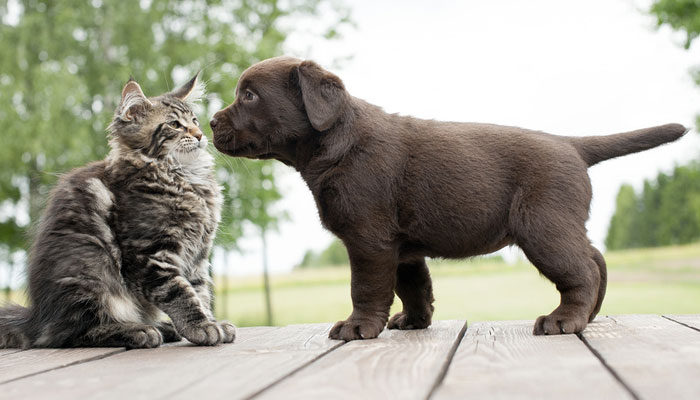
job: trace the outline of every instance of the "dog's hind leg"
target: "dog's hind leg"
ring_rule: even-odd
[[[600,310],[605,296],[607,283],[607,269],[605,260],[599,250],[592,246],[591,245],[591,249],[593,253],[592,257],[599,269],[600,277],[600,282],[598,292],[597,302],[594,309],[589,318],[589,322],[593,321]]]
[[[535,321],[534,334],[552,334],[575,333],[581,332],[587,324],[597,304],[601,278],[598,264],[589,255],[587,240],[578,240],[570,242],[571,238],[553,237],[522,240],[519,244],[528,258],[538,269],[545,276],[554,283],[561,296],[560,305],[550,314],[546,316],[541,316]]]
[[[511,213],[511,229],[518,245],[541,273],[554,283],[561,296],[560,305],[549,315],[540,317],[535,321],[534,335],[547,334],[579,333],[585,328],[599,301],[601,282],[601,269],[591,250],[592,246],[586,235],[585,222],[585,215],[574,208],[563,207],[547,202],[543,204],[533,204],[533,198],[525,199],[521,197]]]
[[[430,326],[434,308],[432,304],[434,301],[431,278],[425,260],[422,258],[418,261],[399,263],[397,271],[397,277],[395,291],[403,303],[403,311],[396,314],[391,317],[387,325],[387,329],[399,329],[403,330],[414,329],[423,329]]]

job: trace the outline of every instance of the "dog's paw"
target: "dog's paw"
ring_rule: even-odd
[[[416,316],[412,314],[409,314],[403,311],[393,315],[389,320],[387,326],[388,329],[410,330],[415,329],[424,329],[431,325],[431,317],[426,315],[424,316]]]
[[[380,334],[384,327],[384,322],[362,318],[355,318],[351,317],[346,320],[337,322],[330,331],[328,338],[347,341],[376,338]]]
[[[137,348],[154,348],[160,346],[163,342],[163,337],[156,327],[148,325],[146,325],[126,331],[122,333],[125,347],[134,349]]]
[[[218,321],[217,323],[223,333],[222,343],[231,343],[235,341],[236,335],[236,327],[228,321]]]
[[[535,322],[533,333],[535,335],[553,335],[578,333],[584,330],[588,321],[587,317],[570,313],[564,313],[556,311],[546,316],[540,316]]]
[[[198,345],[209,346],[217,345],[223,341],[225,337],[224,329],[215,321],[207,321],[199,324],[185,326],[180,333],[188,340],[194,344]]]

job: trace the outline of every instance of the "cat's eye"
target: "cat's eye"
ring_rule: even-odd
[[[197,118],[195,118],[194,117],[193,122],[195,126],[200,126],[199,122]]]
[[[168,121],[168,125],[175,129],[180,129],[184,126],[177,120],[174,120],[169,122]]]
[[[256,97],[256,96],[252,91],[248,90],[246,90],[243,96],[244,100],[249,101],[253,101]]]

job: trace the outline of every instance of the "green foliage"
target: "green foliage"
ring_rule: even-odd
[[[700,33],[700,2],[693,0],[658,0],[652,6],[650,11],[657,17],[659,25],[667,24],[676,30],[681,30],[686,32],[686,39],[684,45],[686,49],[689,48],[692,42]]]
[[[626,247],[639,247],[638,231],[636,227],[639,223],[638,215],[639,215],[637,198],[631,185],[623,185],[619,190],[616,201],[616,210],[611,220],[605,243],[607,249],[617,249]]]
[[[676,167],[672,175],[659,174],[655,181],[645,181],[644,189],[638,196],[630,185],[623,185],[618,193],[615,213],[612,218],[605,243],[607,248],[612,250],[617,249],[647,247],[689,243],[700,239],[700,163],[696,162],[686,166]]]
[[[333,266],[336,267],[349,265],[349,260],[346,248],[340,240],[335,239],[327,248],[318,254],[317,254],[310,250],[306,252],[301,262],[298,266],[300,268],[312,268]]]
[[[651,6],[650,13],[657,17],[657,21],[659,26],[667,24],[675,30],[685,32],[686,36],[684,46],[687,50],[692,43],[700,34],[700,1],[694,0],[658,0]],[[700,67],[696,67],[692,73],[697,85],[700,85]],[[700,115],[695,123],[700,127]]]
[[[285,19],[315,16],[322,0],[249,0],[233,1],[211,0],[59,0],[0,1],[0,117],[3,139],[0,148],[0,251],[7,255],[26,246],[27,228],[39,215],[56,175],[93,160],[103,158],[108,150],[105,129],[117,104],[123,83],[131,76],[135,77],[147,95],[156,95],[173,88],[173,79],[182,81],[201,68],[210,95],[203,101],[202,114],[210,115],[224,104],[231,101],[238,76],[249,65],[262,59],[281,54],[287,31],[282,26]],[[247,221],[264,229],[273,228],[280,214],[272,213],[270,207],[279,197],[271,163],[217,157],[218,173],[224,186],[225,198],[222,229],[216,243],[232,249],[242,233],[242,225]],[[335,20],[328,29],[333,32],[346,19],[345,10],[334,7]],[[212,136],[208,124],[203,123],[205,134]]]
[[[607,249],[633,248],[685,243],[700,239],[700,164],[696,162],[684,167],[677,167],[671,176],[660,173],[655,181],[645,181],[642,193],[638,197],[630,186],[623,184],[618,194],[615,214],[611,220],[606,242]],[[652,6],[650,12],[657,17],[659,25],[669,24],[673,29],[686,32],[685,49],[689,48],[691,44],[700,34],[700,0],[657,0]],[[700,68],[694,72],[696,83],[700,86]]]

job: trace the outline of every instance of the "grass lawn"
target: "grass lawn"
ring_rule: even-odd
[[[558,305],[558,293],[551,283],[539,275],[536,269],[526,261],[510,265],[488,257],[462,261],[430,261],[436,301],[434,319],[500,320],[533,319],[542,314],[547,314]],[[609,276],[608,290],[601,314],[658,313],[700,313],[700,243],[690,245],[611,252],[605,255],[608,264]],[[351,311],[350,290],[350,269],[343,267],[302,270],[283,275],[271,276],[273,313],[273,324],[282,325],[299,323],[330,322],[346,318]],[[216,312],[219,318],[226,318],[241,326],[265,325],[264,299],[260,277],[232,278],[225,279],[220,277],[216,279],[217,291]],[[391,312],[401,309],[400,299],[396,298]]]

